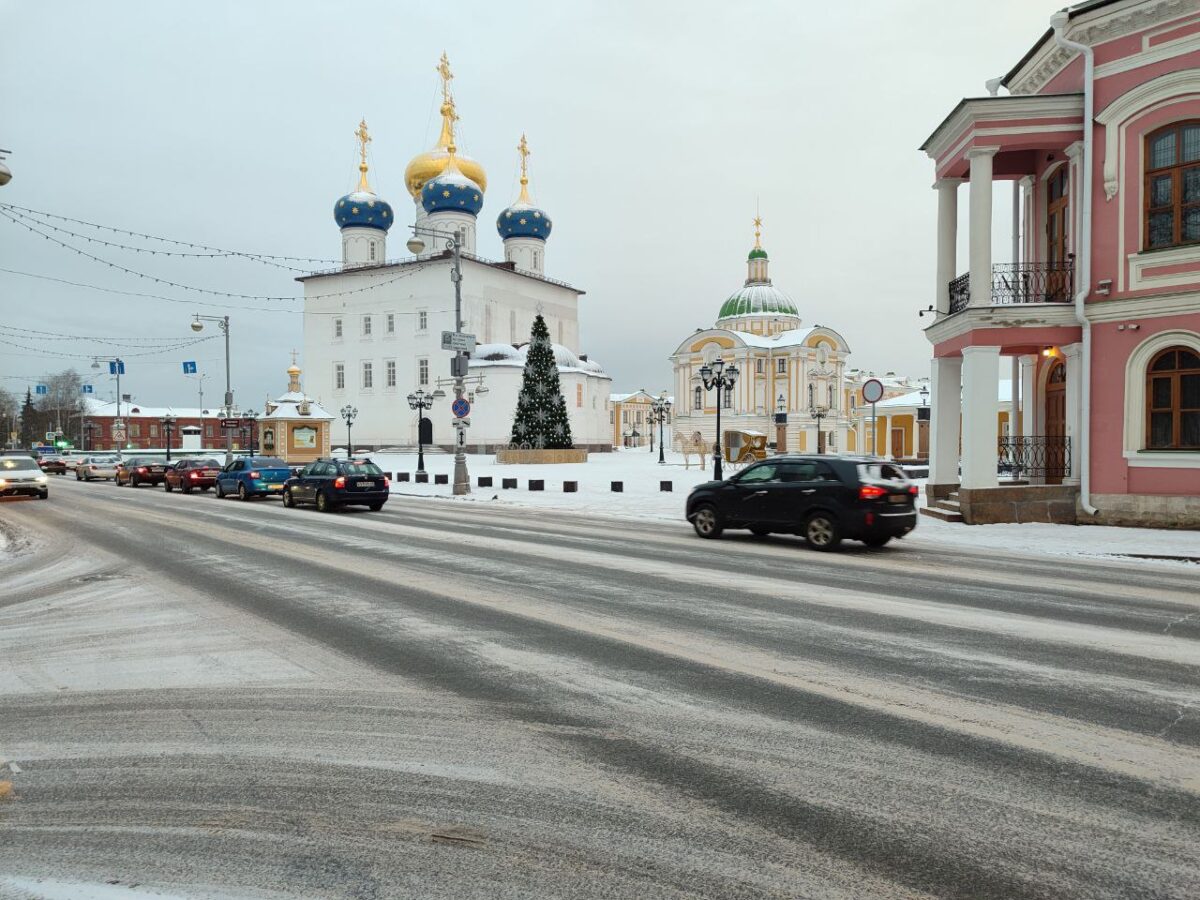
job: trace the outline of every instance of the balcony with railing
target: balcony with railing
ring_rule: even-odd
[[[992,265],[991,305],[1031,304],[1036,303],[1068,303],[1072,301],[1074,292],[1074,263],[1072,259],[1064,262],[1003,264]],[[970,301],[970,284],[969,274],[963,274],[949,282],[949,313],[954,314],[968,308]]]

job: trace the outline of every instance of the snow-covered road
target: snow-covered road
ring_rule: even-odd
[[[0,897],[894,897],[1190,897],[1200,878],[1200,611],[1196,568],[1007,553],[926,541],[822,556],[791,539],[698,541],[681,521],[616,519],[485,502],[441,503],[395,496],[384,512],[334,514],[56,480],[51,502],[0,503],[9,556],[0,559],[0,784]]]

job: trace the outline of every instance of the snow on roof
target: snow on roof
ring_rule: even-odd
[[[921,392],[918,390],[889,398],[878,402],[875,406],[882,409],[894,408],[917,407],[928,404],[929,398],[927,393],[923,399]],[[999,380],[998,402],[1003,403],[1011,402],[1011,380]],[[864,406],[869,405],[863,402]]]
[[[221,418],[220,408],[210,408],[162,406],[152,406],[130,401],[122,401],[120,407],[121,417],[148,418],[160,418],[170,415],[176,418]],[[84,415],[98,418],[117,416],[117,403],[113,401],[103,401],[92,398],[84,398]]]
[[[737,331],[730,332],[749,347],[766,348],[787,347],[803,345],[809,336],[817,329],[814,327],[791,329],[769,336]]]
[[[299,402],[280,402],[270,413],[261,414],[258,418],[262,420],[295,419],[312,419],[331,420],[336,418],[318,403],[309,399],[308,404],[308,415],[302,414],[299,410]],[[295,396],[293,393],[285,396]]]
[[[524,367],[528,348],[527,343],[515,348],[512,344],[496,343],[478,344],[469,361],[469,368],[508,367]],[[609,377],[601,365],[593,360],[582,359],[567,347],[559,344],[551,344],[559,372],[578,372],[605,378]]]

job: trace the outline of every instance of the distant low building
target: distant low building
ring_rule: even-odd
[[[268,401],[264,414],[258,419],[261,438],[259,447],[263,453],[281,457],[290,464],[302,464],[331,455],[331,426],[335,417],[304,392],[300,381],[301,369],[294,364],[288,369],[289,383],[287,392],[274,400]]]
[[[614,447],[634,447],[653,446],[657,439],[657,422],[651,427],[651,405],[657,398],[643,389],[629,393],[614,393],[609,396],[610,422],[612,429],[612,443]],[[670,441],[674,398],[668,397],[672,404],[672,409],[664,416],[663,431],[666,440]]]

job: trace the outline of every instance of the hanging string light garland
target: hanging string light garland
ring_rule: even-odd
[[[123,353],[122,358],[131,358],[157,355],[182,349],[210,340],[216,339],[217,335],[212,335],[194,339],[172,345],[143,352]],[[95,354],[77,354],[46,351],[13,342],[0,337],[0,343],[36,354],[55,358],[76,359],[92,359]]]
[[[327,258],[311,258],[259,253],[222,248],[123,229],[5,203],[0,203],[0,209],[11,211],[15,214],[24,214],[82,225],[116,234],[122,234],[200,250],[211,251],[211,254],[195,254],[193,255],[238,256],[260,261],[271,260],[281,260],[295,262],[325,263],[332,265],[339,264],[339,260]],[[168,255],[181,255],[160,251],[142,249],[138,252],[158,252]],[[48,223],[40,223],[52,228]],[[126,247],[135,250],[140,248]]]

